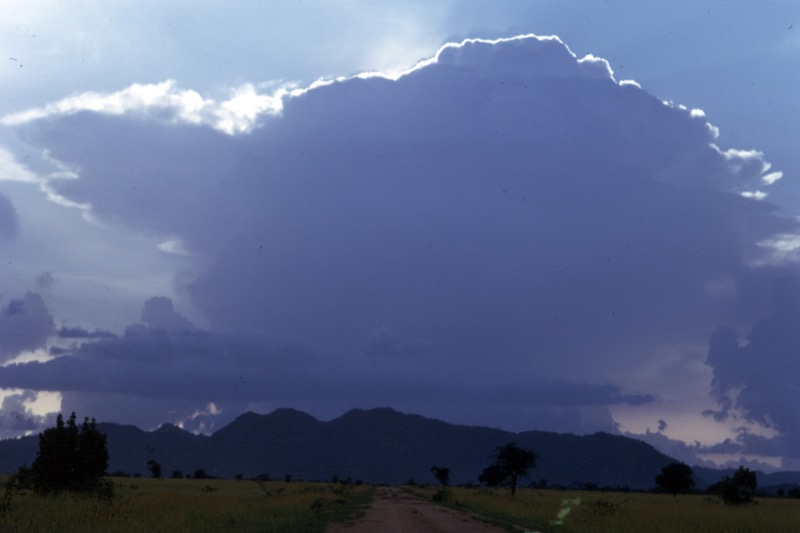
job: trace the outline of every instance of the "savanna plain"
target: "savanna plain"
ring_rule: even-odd
[[[191,532],[323,532],[330,523],[348,523],[357,520],[372,498],[375,488],[368,485],[245,480],[116,478],[116,496],[109,501],[66,494],[42,497],[24,491],[14,495],[0,516],[0,532]],[[787,498],[758,498],[754,504],[741,507],[725,506],[715,496],[600,492],[521,489],[513,496],[505,489],[449,487],[443,493],[435,487],[409,486],[403,489],[426,501],[479,515],[484,520],[505,527],[508,531],[573,532],[791,532],[800,530],[800,500]]]
[[[67,493],[43,497],[35,495],[32,491],[23,491],[13,496],[0,517],[0,533],[24,533],[49,532],[70,533],[117,532],[121,533],[240,532],[310,533],[322,532],[329,523],[355,519],[371,499],[375,487],[337,484],[239,480],[192,479],[113,478],[116,485],[115,496],[108,501]]]

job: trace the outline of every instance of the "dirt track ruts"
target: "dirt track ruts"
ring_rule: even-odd
[[[364,516],[351,524],[334,524],[326,529],[326,533],[415,533],[419,532],[442,533],[506,533],[505,529],[480,522],[476,520],[468,514],[436,505],[410,495],[402,490],[391,487],[381,487],[376,490],[375,495]]]

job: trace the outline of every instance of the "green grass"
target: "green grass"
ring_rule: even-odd
[[[668,494],[620,493],[519,489],[513,498],[507,489],[482,489],[450,488],[440,504],[477,513],[500,524],[512,524],[530,531],[574,533],[638,533],[649,532],[656,533],[695,532],[700,533],[739,532],[800,532],[800,499],[759,498],[755,504],[742,507],[726,507],[717,498],[700,495],[684,495],[674,498]],[[436,488],[405,487],[410,493],[431,500]]]
[[[40,498],[29,491],[14,496],[8,510],[0,516],[0,531],[7,532],[140,532],[281,532],[322,532],[328,523],[351,520],[358,516],[371,499],[375,488],[368,486],[349,486],[325,483],[297,483],[220,480],[189,480],[116,478],[118,496],[112,504],[106,504],[90,498],[67,495]]]

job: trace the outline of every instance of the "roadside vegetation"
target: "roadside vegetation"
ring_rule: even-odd
[[[721,531],[752,532],[796,532],[800,519],[800,500],[787,498],[759,498],[754,504],[746,506],[726,506],[719,496],[696,494],[680,495],[674,499],[671,495],[652,493],[546,490],[519,487],[513,497],[507,488],[477,488],[449,487],[446,496],[437,498],[439,504],[481,515],[500,525],[523,527],[527,530],[543,532],[584,533],[636,533],[644,531],[655,533],[673,533],[677,531],[716,533]],[[405,486],[405,490],[426,500],[434,500],[439,487]]]

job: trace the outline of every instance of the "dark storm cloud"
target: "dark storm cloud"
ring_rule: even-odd
[[[82,339],[105,338],[114,338],[117,336],[110,332],[99,330],[91,331],[78,327],[68,327],[66,326],[59,329],[57,332],[58,337],[69,339]]]
[[[714,374],[712,393],[719,402],[721,411],[712,414],[718,418],[725,418],[737,414],[782,432],[783,439],[775,442],[783,444],[782,455],[800,456],[800,344],[800,276],[796,273],[775,279],[773,291],[774,307],[771,316],[761,319],[742,340],[732,328],[719,328],[710,339],[707,363],[713,368]],[[762,447],[763,440],[748,435],[749,440],[741,441],[745,450]]]
[[[439,397],[474,402],[491,400],[499,403],[550,406],[606,405],[610,403],[641,403],[653,400],[651,396],[623,394],[615,385],[585,385],[566,381],[534,383],[511,382],[476,384],[471,376],[469,380],[431,376],[426,379],[420,372],[381,368],[340,368],[328,365],[318,356],[285,346],[268,347],[203,332],[176,335],[132,326],[122,337],[91,342],[50,361],[10,365],[0,370],[0,384],[40,390],[112,392],[161,398],[180,397],[199,401],[228,400],[257,401],[275,397],[290,400],[323,400],[334,395],[352,400],[362,397],[378,398],[385,402],[398,402],[412,395],[417,399],[432,401]],[[309,362],[320,366],[319,371],[308,371]]]
[[[185,317],[175,311],[171,299],[164,297],[154,297],[145,302],[141,315],[141,320],[153,330],[161,330],[169,332],[183,332],[195,330],[195,326]]]
[[[396,79],[363,76],[328,84],[284,98],[281,114],[265,116],[257,129],[239,135],[174,121],[181,113],[109,115],[86,112],[45,117],[19,128],[30,141],[47,148],[52,157],[81,170],[79,179],[51,183],[66,199],[89,205],[99,219],[178,239],[205,269],[184,287],[209,320],[210,331],[193,330],[161,299],[141,317],[151,325],[131,328],[123,337],[86,344],[72,355],[46,364],[3,370],[3,383],[73,384],[74,390],[114,390],[133,395],[169,395],[207,401],[239,394],[247,400],[308,398],[346,406],[403,399],[423,405],[446,404],[485,412],[501,425],[525,423],[524,412],[543,404],[555,409],[651,401],[654,396],[624,387],[630,370],[653,362],[654,347],[704,341],[719,324],[741,325],[763,310],[763,301],[744,290],[755,265],[775,260],[775,236],[797,234],[798,222],[741,193],[761,188],[767,165],[759,152],[720,149],[702,112],[667,104],[633,84],[616,82],[603,60],[577,60],[559,40],[530,38],[443,47],[436,59]],[[284,346],[302,347],[288,356]]]
[[[618,386],[574,383],[565,380],[532,382],[510,381],[503,375],[476,382],[473,375],[439,374],[442,370],[422,359],[409,367],[407,359],[400,361],[375,360],[369,353],[336,365],[327,354],[315,353],[302,345],[274,344],[195,329],[165,330],[160,322],[155,326],[131,325],[121,337],[93,334],[79,330],[60,330],[61,337],[93,339],[73,349],[62,350],[52,361],[11,365],[0,369],[0,386],[14,386],[26,389],[63,391],[70,408],[91,406],[91,413],[105,412],[112,405],[122,408],[125,403],[146,401],[150,405],[149,416],[138,413],[136,419],[149,427],[163,422],[178,402],[184,415],[211,403],[224,407],[245,405],[268,401],[318,410],[333,398],[346,404],[357,404],[367,398],[379,405],[401,405],[412,397],[415,402],[457,404],[462,406],[494,404],[506,410],[538,408],[543,417],[551,407],[562,413],[588,406],[652,401],[652,396],[624,394]],[[146,312],[157,305],[174,313],[170,299],[158,298],[145,303]],[[577,419],[570,428],[576,430],[585,429]]]
[[[8,300],[0,309],[0,361],[5,361],[11,359],[24,351],[44,347],[48,337],[55,333],[53,318],[50,314],[41,296],[34,292],[27,292],[23,298],[15,298]]]
[[[12,203],[4,194],[0,193],[0,243],[4,240],[11,240],[16,234],[18,227],[18,221],[17,214]]]

